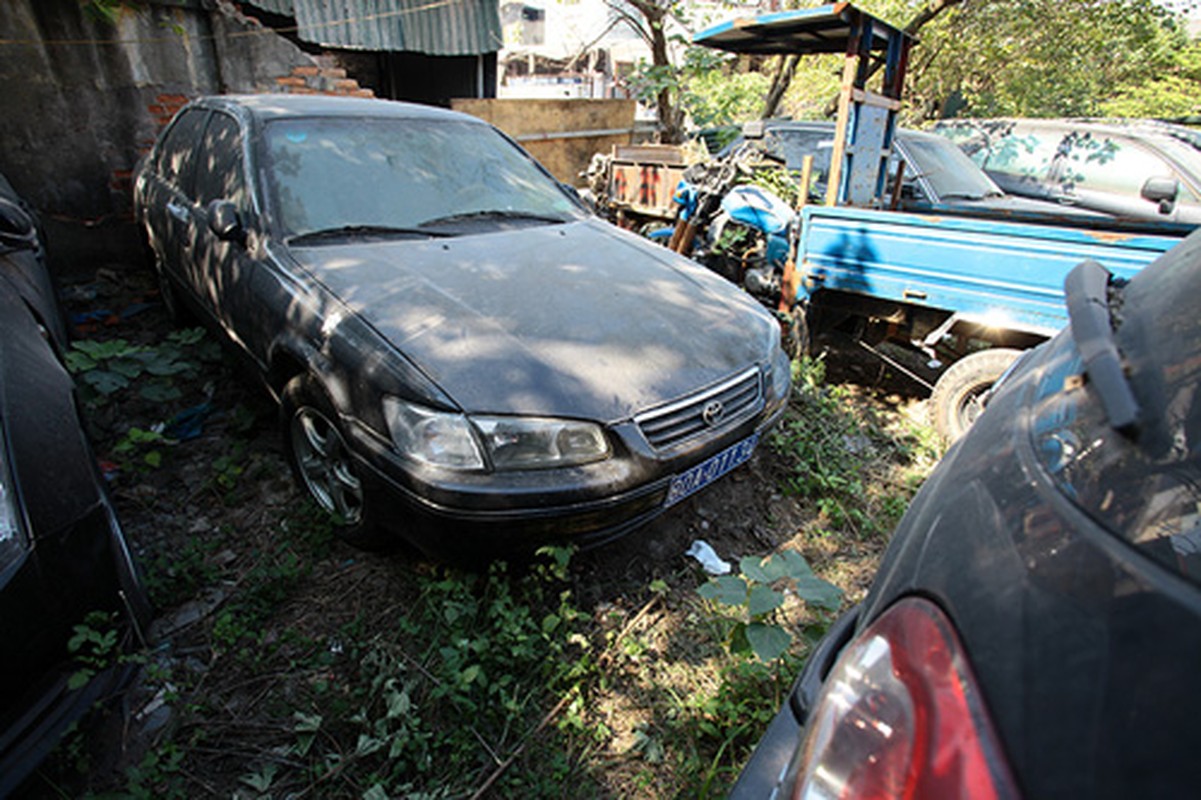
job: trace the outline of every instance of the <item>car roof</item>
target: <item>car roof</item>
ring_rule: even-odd
[[[934,128],[986,129],[990,126],[1011,124],[1029,129],[1076,130],[1101,134],[1134,136],[1142,140],[1171,139],[1187,143],[1201,150],[1201,132],[1187,127],[1152,119],[1121,118],[952,118],[936,121]]]
[[[834,132],[835,126],[834,121],[826,120],[790,120],[777,119],[764,121],[765,133],[775,130],[813,130]],[[912,139],[945,140],[945,137],[911,128],[905,128],[897,126],[896,131],[897,136]]]
[[[243,112],[261,121],[306,117],[395,118],[468,121],[485,125],[479,118],[437,107],[373,98],[362,98],[322,95],[256,94],[252,95],[213,95],[199,98],[189,105]]]

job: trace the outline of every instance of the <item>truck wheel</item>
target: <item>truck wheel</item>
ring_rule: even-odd
[[[951,444],[964,434],[983,410],[987,392],[1020,354],[1018,350],[1006,348],[993,348],[970,354],[952,364],[937,381],[930,398],[930,414],[933,427],[946,444]]]
[[[303,374],[294,378],[284,388],[281,399],[281,427],[286,454],[296,481],[305,492],[332,521],[334,533],[349,544],[364,550],[381,550],[389,543],[388,538],[374,525],[364,488],[332,403],[315,379]]]

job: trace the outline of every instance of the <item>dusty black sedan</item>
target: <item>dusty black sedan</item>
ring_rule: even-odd
[[[135,178],[135,208],[156,256],[165,296],[178,299],[230,339],[281,403],[283,436],[300,482],[352,543],[378,544],[381,531],[399,534],[436,556],[499,550],[562,538],[594,543],[625,533],[749,459],[764,430],[781,414],[791,380],[776,321],[745,295],[695,264],[600,221],[513,142],[481,120],[439,109],[373,100],[264,95],[204,98],[186,107],[165,131]]]
[[[1196,733],[1201,706],[1195,670],[1201,661],[1201,321],[1195,302],[1201,291],[1201,237],[1198,231],[1123,286],[1096,263],[1084,262],[1066,281],[1070,328],[1018,361],[977,423],[944,458],[913,502],[891,542],[867,599],[833,628],[810,660],[791,698],[764,738],[731,797],[1172,798],[1196,795]]]
[[[77,405],[72,380],[59,358],[66,331],[41,256],[41,245],[34,220],[0,176],[0,650],[3,654],[0,685],[0,798],[8,795],[36,768],[66,729],[96,703],[121,689],[136,668],[124,656],[140,643],[140,634],[149,620],[149,607],[87,439]],[[69,645],[81,624],[96,635],[99,646],[72,651]]]

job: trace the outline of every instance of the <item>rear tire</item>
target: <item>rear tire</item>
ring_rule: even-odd
[[[366,550],[383,550],[391,543],[390,538],[375,525],[365,489],[332,402],[316,380],[307,375],[300,375],[288,382],[282,393],[280,409],[281,432],[287,457],[297,483],[331,522],[335,535],[355,547]]]
[[[991,348],[965,356],[949,366],[936,383],[929,401],[932,426],[948,446],[963,435],[983,410],[987,393],[998,379],[1020,355],[1022,351],[1006,348]]]

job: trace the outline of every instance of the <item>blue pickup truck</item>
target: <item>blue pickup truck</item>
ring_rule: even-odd
[[[922,350],[941,371],[931,390],[931,416],[935,429],[948,441],[956,439],[975,418],[985,393],[1022,350],[1042,342],[1067,323],[1063,281],[1072,268],[1087,258],[1104,264],[1116,277],[1126,279],[1179,242],[1184,230],[1102,230],[1096,227],[1067,227],[1065,222],[1036,224],[970,216],[907,213],[846,207],[809,206],[803,209],[797,256],[795,319],[807,335],[841,330],[871,347],[887,340]]]
[[[1067,321],[1063,287],[1068,271],[1085,259],[1101,262],[1118,278],[1128,278],[1181,240],[1190,226],[1127,222],[1107,217],[1003,211],[934,205],[921,213],[887,210],[904,176],[887,167],[898,143],[897,122],[912,36],[848,3],[729,20],[695,35],[694,43],[734,52],[761,55],[843,54],[845,65],[830,153],[824,205],[804,205],[792,227],[792,246],[782,246],[783,223],[760,227],[768,237],[766,267],[745,269],[740,282],[763,301],[776,306],[789,321],[793,341],[802,348],[811,337],[832,331],[846,332],[883,358],[889,358],[874,346],[888,340],[925,353],[930,366],[940,370],[934,383],[910,370],[910,375],[931,389],[931,422],[946,441],[957,439],[980,411],[991,386],[1024,350],[1048,338]],[[800,190],[801,203],[809,202],[811,184]],[[812,160],[801,175],[812,173]]]

